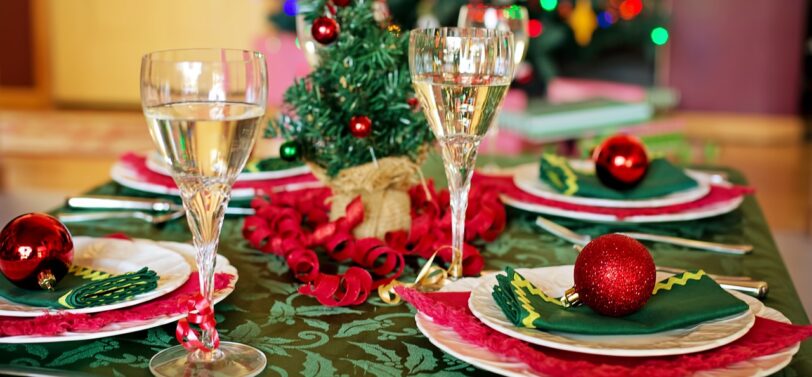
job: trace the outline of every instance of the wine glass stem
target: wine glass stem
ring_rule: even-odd
[[[181,190],[183,194],[183,202],[187,212],[188,223],[193,236],[193,242],[197,252],[196,256],[201,294],[208,302],[212,303],[214,286],[214,273],[217,249],[219,242],[219,237],[227,205],[230,197],[230,189],[221,185],[214,185],[220,187],[202,187],[198,186],[191,190]],[[211,332],[204,330],[201,336],[201,340],[207,348],[213,349]],[[207,359],[211,355],[199,355]]]
[[[468,202],[468,196],[476,155],[477,142],[454,143],[454,142],[441,143],[446,174],[449,183],[450,203],[452,214],[452,259],[447,273],[451,279],[457,279],[463,277],[463,251],[466,213]]]
[[[194,241],[198,253],[197,262],[199,273],[199,281],[201,289],[201,294],[207,301],[211,303],[213,298],[213,280],[214,260],[218,244],[217,239],[203,244]],[[208,330],[203,330],[201,336],[203,344],[208,348],[212,350],[212,333]]]

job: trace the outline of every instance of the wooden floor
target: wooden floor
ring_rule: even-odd
[[[152,147],[141,113],[131,112],[93,112],[81,111],[9,112],[0,111],[0,224],[5,224],[12,216],[25,212],[49,209],[61,203],[66,195],[77,194],[109,180],[109,168],[118,155],[128,150],[147,150]],[[799,288],[810,287],[803,295],[808,312],[812,312],[812,278],[803,267],[812,265],[812,146],[802,138],[804,129],[800,118],[698,113],[680,113],[673,115],[684,121],[686,134],[692,142],[716,144],[718,151],[713,159],[699,162],[733,167],[743,172],[757,191],[756,196],[777,239]]]

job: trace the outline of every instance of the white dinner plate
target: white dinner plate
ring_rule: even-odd
[[[702,323],[692,327],[651,334],[637,335],[588,335],[543,331],[515,326],[504,314],[492,297],[492,291],[497,282],[495,274],[481,278],[479,285],[472,291],[469,301],[469,308],[478,319],[491,328],[506,335],[534,344],[567,351],[608,356],[639,357],[676,355],[702,351],[725,345],[745,335],[755,322],[755,314],[761,305],[757,300],[749,301],[752,310],[746,311],[740,314]],[[553,297],[562,296],[565,290],[573,286],[573,265],[516,270],[539,288]],[[658,273],[658,281],[666,278],[672,274]],[[742,296],[734,293],[738,297]]]
[[[591,222],[612,223],[618,224],[629,223],[647,223],[668,222],[687,221],[701,219],[721,215],[732,211],[739,207],[744,199],[744,195],[710,205],[702,207],[685,210],[680,212],[654,215],[639,215],[624,217],[620,217],[610,214],[604,214],[570,210],[517,200],[507,195],[502,194],[500,197],[503,203],[509,206],[534,213],[552,215]]]
[[[122,308],[138,304],[161,296],[171,292],[181,286],[188,278],[192,271],[191,266],[178,254],[151,242],[122,240],[110,238],[74,237],[74,257],[73,264],[116,275],[137,271],[146,266],[157,273],[159,277],[156,289],[139,294],[128,300],[110,304],[92,307],[73,309],[56,309],[32,306],[16,303],[0,296],[0,316],[21,317],[35,317],[58,312],[79,314],[84,313],[93,313]]]
[[[460,337],[453,329],[436,324],[426,315],[418,313],[416,317],[417,328],[428,338],[430,342],[445,352],[459,359],[484,370],[507,376],[518,377],[541,376],[531,368],[519,360],[498,355],[483,347],[469,343]],[[733,364],[725,368],[714,369],[695,373],[691,377],[715,377],[768,376],[780,370],[790,363],[793,357],[798,351],[801,345],[797,344],[786,348],[774,354],[751,359]],[[791,323],[786,317],[776,310],[764,306],[755,299],[741,295],[736,295],[751,305],[751,310],[756,310],[755,315],[785,323]],[[453,283],[443,288],[443,291],[470,291],[477,286],[481,278],[466,278]]]
[[[95,339],[130,333],[171,323],[183,318],[185,313],[172,316],[160,316],[147,321],[127,321],[110,324],[101,329],[90,332],[69,332],[53,336],[22,336],[0,337],[0,343],[24,344],[74,341]],[[196,250],[192,245],[172,242],[159,242],[139,239],[135,241],[144,245],[150,244],[173,252],[178,256],[188,265],[195,266],[195,258]],[[218,254],[215,268],[215,272],[221,272],[230,274],[234,276],[228,288],[214,292],[213,302],[217,303],[221,301],[234,291],[234,287],[238,278],[238,274],[236,268],[230,264],[229,260]]]
[[[697,182],[698,186],[693,188],[658,197],[643,199],[606,199],[567,195],[562,194],[550,186],[539,178],[540,170],[540,163],[529,163],[514,168],[514,183],[520,189],[532,195],[547,199],[579,205],[602,207],[623,208],[653,208],[687,203],[702,198],[710,192],[711,175],[705,173],[690,171],[685,172]]]
[[[306,165],[302,165],[286,169],[269,171],[249,172],[243,172],[239,174],[236,180],[239,181],[251,181],[277,179],[291,177],[309,173],[310,169]],[[146,165],[148,169],[156,173],[171,177],[171,174],[168,166],[157,151],[151,151],[146,154]]]
[[[180,191],[175,187],[169,187],[158,184],[143,181],[138,175],[135,170],[118,160],[112,167],[110,173],[112,180],[123,186],[137,190],[150,193],[164,195],[180,196]],[[232,189],[231,196],[234,199],[248,199],[252,198],[256,195],[256,191],[252,188],[238,188]]]

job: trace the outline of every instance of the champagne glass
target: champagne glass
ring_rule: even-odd
[[[514,37],[514,63],[517,68],[514,71],[514,78],[519,66],[526,56],[529,38],[528,29],[529,18],[528,11],[525,7],[516,5],[506,6],[492,6],[480,4],[470,4],[461,6],[457,23],[459,27],[479,27],[512,32]],[[494,119],[494,123],[490,128],[485,150],[489,154],[493,154],[496,150],[499,130],[498,121]]]
[[[172,176],[179,188],[194,243],[202,297],[212,303],[215,260],[220,232],[234,181],[245,165],[257,136],[265,111],[267,91],[266,63],[263,56],[258,52],[224,49],[189,49],[154,52],[143,56],[141,68],[141,97],[143,109],[153,141],[171,170]],[[217,348],[211,331],[202,331],[201,340],[206,347],[188,353],[181,345],[161,351],[150,360],[150,370],[158,376],[252,376],[261,372],[267,363],[263,353],[252,347],[236,343],[221,342]]]
[[[440,145],[451,198],[452,222],[452,260],[448,272],[452,280],[462,276],[462,259],[465,219],[471,178],[480,141],[487,132],[507,92],[514,73],[514,45],[512,32],[477,28],[435,28],[414,30],[410,33],[409,62],[413,84],[424,113],[432,130]]]
[[[478,27],[512,32],[514,37],[514,63],[517,67],[524,59],[527,53],[529,37],[528,32],[528,26],[529,18],[528,11],[525,7],[516,5],[506,6],[491,6],[480,4],[469,4],[462,6],[459,13],[458,22],[458,27]]]

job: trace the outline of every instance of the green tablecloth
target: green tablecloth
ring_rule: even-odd
[[[235,293],[216,306],[219,331],[223,339],[247,343],[264,351],[268,358],[268,366],[263,375],[320,376],[337,375],[412,376],[441,375],[445,376],[484,375],[485,372],[445,354],[430,344],[415,327],[413,310],[409,305],[388,306],[376,298],[361,306],[349,308],[327,308],[319,305],[315,300],[295,293],[297,285],[289,274],[281,258],[263,254],[248,247],[241,235],[241,219],[229,218],[224,225],[220,250],[239,270],[240,276]],[[750,276],[768,281],[771,287],[770,297],[764,303],[781,311],[795,323],[807,324],[808,320],[759,207],[753,198],[747,198],[740,210],[744,220],[706,239],[718,241],[752,243],[755,247],[753,254],[745,257],[723,255],[690,250],[662,244],[649,245],[655,260],[660,265],[684,268],[700,267],[711,273]],[[157,351],[176,344],[172,324],[139,332],[97,340],[44,344],[0,345],[0,374],[14,368],[44,368],[57,373],[115,376],[149,376],[148,361]],[[535,228],[532,215],[516,210],[508,210],[509,224],[504,234],[494,242],[483,247],[487,269],[502,269],[506,266],[532,267],[573,263],[576,256],[570,244]],[[159,228],[141,222],[128,220],[95,222],[69,225],[73,235],[100,236],[121,231],[134,237],[179,241],[188,241],[190,237],[184,221],[176,221]],[[785,376],[812,376],[812,343],[806,342],[789,366],[777,375]],[[426,168],[426,174],[444,183],[438,161],[434,156]],[[123,193],[123,187],[110,183],[92,191],[97,194]],[[744,182],[741,175],[731,171],[733,181]]]

